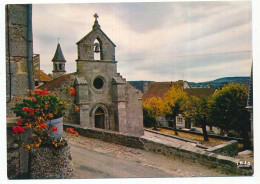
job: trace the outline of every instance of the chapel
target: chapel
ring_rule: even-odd
[[[143,125],[142,102],[142,93],[126,81],[117,71],[117,62],[115,58],[115,48],[116,46],[102,30],[98,22],[98,15],[94,14],[95,20],[92,29],[89,33],[76,43],[78,56],[76,60],[76,72],[74,73],[65,74],[65,61],[60,45],[58,45],[53,61],[53,72],[59,73],[60,76],[40,87],[42,89],[46,89],[53,92],[56,92],[65,99],[65,93],[67,86],[73,86],[76,90],[76,94],[72,102],[80,108],[76,113],[71,109],[68,113],[67,123],[74,123],[79,124],[84,127],[102,129],[116,131],[122,133],[140,136],[144,134]],[[57,61],[59,57],[63,61]]]

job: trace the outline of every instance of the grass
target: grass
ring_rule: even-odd
[[[192,134],[187,132],[188,133],[184,132],[179,132],[178,130],[178,136],[182,138],[185,138],[201,142],[201,144],[206,146],[209,147],[213,147],[223,143],[228,142],[225,140],[214,138],[210,138],[209,136],[209,141],[204,141],[204,137],[201,135]],[[171,135],[175,135],[175,132],[173,130],[163,129],[165,128],[160,128],[158,131],[163,133]]]

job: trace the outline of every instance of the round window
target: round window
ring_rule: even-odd
[[[100,77],[96,78],[93,82],[94,87],[97,89],[101,89],[103,87],[104,83],[104,81],[100,78],[98,78]]]

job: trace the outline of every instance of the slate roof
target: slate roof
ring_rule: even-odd
[[[183,81],[179,81],[175,82],[152,82],[146,94],[143,95],[143,101],[147,100],[153,97],[158,97],[163,98],[163,95],[168,92],[168,91],[172,86],[179,87],[183,87]],[[203,96],[207,97],[215,93],[216,88],[188,88],[183,90],[189,95],[187,96],[194,96],[200,98]]]
[[[54,79],[51,81],[47,82],[47,83],[42,85],[37,88],[42,89],[50,91],[53,89],[58,88],[62,83],[63,82],[70,78],[72,76],[77,74],[75,73],[68,73],[70,74],[63,75]]]
[[[64,57],[59,43],[58,43],[56,51],[54,56],[52,60],[53,61],[59,61],[66,62],[66,61]]]

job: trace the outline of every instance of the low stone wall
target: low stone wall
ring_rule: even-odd
[[[175,157],[177,157],[190,160],[190,161],[199,163],[206,166],[210,168],[214,168],[220,171],[225,173],[230,174],[241,176],[242,175],[249,176],[253,174],[253,170],[249,170],[243,169],[237,167],[237,163],[241,160],[235,158],[221,155],[203,150],[191,149],[179,147],[175,147],[164,144],[143,138],[140,138],[144,145],[145,150],[154,152]]]
[[[227,142],[226,142],[211,148],[206,149],[206,151],[220,154],[226,156],[232,156],[230,157],[237,155],[238,149],[238,142],[236,140],[232,140]]]
[[[73,171],[71,161],[72,159],[70,150],[68,145],[60,148],[45,147],[41,147],[36,149],[33,149],[30,153],[30,164],[31,164],[29,173],[29,177],[32,179],[54,179],[71,178],[73,175]]]
[[[114,131],[108,131],[103,129],[85,128],[79,126],[81,125],[64,124],[64,130],[66,130],[66,128],[74,128],[79,134],[80,135],[91,138],[99,139],[106,142],[110,142],[126,146],[136,148],[142,149],[144,148],[142,142],[140,142],[139,137],[135,136],[122,134]]]
[[[69,127],[73,128],[78,131],[80,135],[92,138],[96,138],[108,142],[110,142],[136,148],[143,149],[161,154],[185,159],[205,165],[210,168],[214,168],[222,172],[229,174],[238,175],[238,176],[245,175],[249,176],[253,174],[253,169],[249,170],[238,168],[237,163],[241,160],[231,157],[225,156],[218,154],[210,152],[204,150],[192,149],[171,146],[157,142],[153,140],[149,140],[148,138],[144,137],[138,137],[127,135],[121,134],[117,132],[108,131],[99,129],[94,129],[84,128],[77,125],[65,124],[64,129]]]

